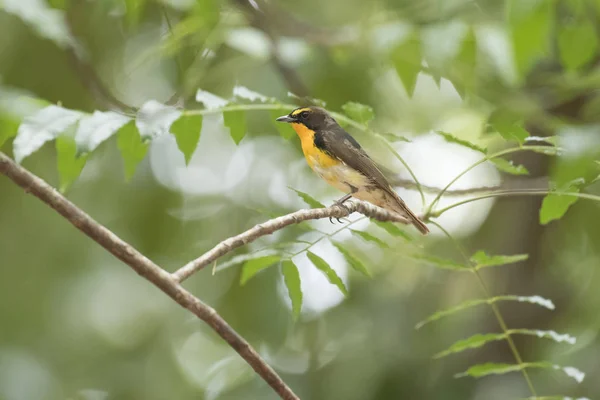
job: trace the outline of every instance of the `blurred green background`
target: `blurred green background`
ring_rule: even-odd
[[[529,171],[528,176],[509,176],[486,162],[459,179],[453,189],[500,185],[508,187],[578,188],[594,194],[600,148],[599,0],[374,0],[285,1],[149,0],[0,0],[0,144],[10,156],[18,122],[40,107],[23,96],[90,113],[97,109],[130,112],[150,100],[192,109],[203,108],[194,98],[199,88],[229,100],[236,85],[293,104],[287,92],[322,99],[333,112],[349,101],[370,105],[376,114],[371,130],[409,138],[390,142],[423,184],[440,188],[483,156],[475,151],[445,140],[433,131],[444,131],[495,151],[510,147],[527,135],[556,138],[565,152],[559,157],[523,151],[509,157]],[[473,308],[416,330],[415,325],[432,313],[484,295],[474,275],[441,269],[400,255],[415,251],[464,263],[454,243],[434,226],[429,237],[409,243],[362,219],[351,226],[386,241],[388,249],[345,229],[334,237],[361,260],[374,275],[371,280],[355,272],[326,237],[310,248],[334,268],[350,289],[346,298],[311,265],[298,242],[290,246],[302,279],[304,302],[301,318],[294,323],[278,266],[267,269],[240,286],[241,264],[214,274],[204,269],[184,285],[218,312],[262,354],[302,399],[506,399],[532,396],[520,372],[482,378],[453,378],[472,365],[486,362],[515,363],[505,340],[437,360],[432,357],[460,339],[479,333],[501,332],[489,306]],[[271,399],[277,396],[216,334],[33,197],[29,196],[7,179],[0,179],[0,400],[75,399]],[[273,216],[308,207],[288,186],[308,193],[326,205],[341,196],[311,173],[302,156],[298,139],[273,124],[277,112],[247,111],[247,135],[236,146],[219,114],[205,116],[198,146],[188,166],[172,135],[156,137],[132,178],[127,182],[115,136],[89,155],[83,171],[67,192],[69,199],[168,271],[173,271],[221,241]],[[517,265],[482,270],[482,275],[492,294],[538,295],[553,300],[555,311],[516,301],[499,304],[508,327],[553,330],[578,337],[575,345],[526,336],[513,337],[523,359],[576,367],[588,375],[581,384],[555,369],[530,370],[537,394],[595,398],[600,397],[600,298],[598,268],[600,257],[600,210],[596,201],[578,201],[559,222],[540,224],[541,196],[508,196],[467,203],[436,218],[471,254],[480,249],[492,254],[528,254],[530,259]],[[324,220],[286,229],[238,251],[238,255],[295,240],[314,241],[343,227]],[[22,163],[51,184],[60,187],[55,146],[49,143]],[[392,152],[369,132],[351,130],[371,155],[406,180],[411,177]],[[424,212],[417,190],[399,187],[398,191],[414,211]],[[436,208],[443,208],[469,196],[444,196]],[[427,205],[436,195],[426,194]]]

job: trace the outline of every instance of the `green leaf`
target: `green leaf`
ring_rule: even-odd
[[[153,139],[160,136],[168,134],[171,126],[182,115],[182,111],[177,109],[174,107],[162,104],[154,100],[150,100],[142,105],[138,113],[136,120],[136,124],[140,135],[144,140]]]
[[[63,193],[67,191],[70,186],[79,176],[87,160],[87,154],[81,157],[77,157],[77,147],[76,142],[73,138],[66,136],[59,136],[55,142],[57,153],[57,165],[59,174],[60,186],[60,191]]]
[[[145,7],[145,0],[124,0],[124,4],[126,11],[126,18],[127,24],[131,27],[136,27],[143,12]]]
[[[512,161],[507,160],[503,158],[494,158],[489,160],[495,165],[497,169],[503,172],[513,175],[526,175],[530,172],[522,165],[514,165]]]
[[[270,119],[273,124],[277,130],[280,136],[287,140],[291,139],[295,134],[293,129],[290,124],[278,122],[274,120],[281,116],[282,112],[277,110],[270,110]]]
[[[61,48],[76,47],[76,41],[71,34],[66,21],[67,19],[64,12],[52,8],[44,1],[30,1],[26,2],[18,0],[2,0],[0,3],[0,9],[19,18],[33,29],[42,37],[52,41]]]
[[[19,164],[27,157],[42,147],[47,142],[55,139],[61,134],[78,121],[84,115],[81,112],[70,110],[55,105],[51,105],[30,116],[25,118],[20,126],[16,137],[13,143],[13,148],[15,159]]]
[[[487,363],[473,366],[466,371],[462,373],[455,375],[456,378],[460,377],[471,376],[477,378],[494,374],[507,374],[505,373],[520,371],[524,369],[538,368],[560,370],[573,379],[580,383],[584,380],[585,374],[576,368],[572,367],[564,367],[547,362],[528,362],[520,364],[507,364]]]
[[[396,142],[400,141],[405,142],[411,142],[411,140],[404,136],[395,133],[389,132],[385,132],[387,133],[378,134],[383,137],[387,140],[391,142]]]
[[[414,241],[414,237],[409,234],[400,228],[395,223],[391,222],[383,222],[375,219],[371,219],[372,222],[393,236],[402,238],[408,241]]]
[[[550,29],[552,24],[553,14],[553,6],[551,1],[537,1],[533,7],[526,7],[518,3],[528,3],[523,0],[511,0],[506,2],[509,9],[509,19],[515,66],[519,79],[522,81],[539,59],[549,54],[550,36]]]
[[[509,331],[512,334],[520,334],[538,337],[539,338],[543,338],[550,339],[558,343],[564,342],[573,345],[576,343],[576,338],[568,334],[560,334],[552,330],[542,330],[520,329],[513,329]]]
[[[520,262],[528,259],[528,254],[507,255],[496,255],[492,256],[488,255],[483,251],[478,251],[471,257],[471,261],[476,264],[477,264],[477,268],[495,266],[510,264]]]
[[[348,295],[348,292],[342,280],[332,268],[328,265],[326,261],[312,252],[308,251],[307,254],[308,257],[315,267],[325,274],[330,283],[336,285],[344,295]]]
[[[302,97],[295,94],[289,91],[288,90],[287,95],[287,96],[296,100],[297,100],[296,104],[304,104],[302,105],[310,104],[318,106],[324,108],[326,108],[327,104],[324,100],[316,98],[306,96]]]
[[[477,378],[495,374],[497,375],[504,374],[511,372],[519,371],[526,368],[553,368],[552,364],[545,362],[536,362],[532,363],[514,364],[492,363],[481,364],[470,367],[466,372],[454,375],[456,377],[462,377],[469,376]]]
[[[595,27],[589,20],[583,20],[560,27],[558,34],[558,45],[561,62],[565,68],[572,71],[576,70],[592,61],[598,49],[598,39]]]
[[[250,260],[267,256],[276,255],[280,253],[272,249],[264,249],[251,253],[238,255],[231,258],[224,262],[217,263],[215,270],[215,272],[219,272],[228,268],[233,267]]]
[[[525,302],[538,305],[554,311],[555,305],[548,299],[546,299],[539,296],[526,296],[504,295],[502,296],[498,296],[488,299],[477,299],[467,300],[451,308],[445,310],[441,310],[436,312],[426,319],[418,323],[415,328],[419,329],[426,324],[454,314],[463,310],[484,304],[492,304],[501,301],[512,301]]]
[[[453,83],[458,92],[463,96],[465,91],[473,88],[476,79],[477,47],[476,36],[473,28],[468,28],[460,48],[456,56],[454,63],[456,66],[456,73],[457,79],[453,80]]]
[[[242,111],[231,111],[223,113],[224,125],[230,130],[230,134],[237,146],[246,134],[246,128],[245,113]]]
[[[342,106],[342,109],[346,115],[355,121],[366,125],[369,122],[374,119],[374,112],[372,107],[358,103],[354,102],[348,102]]]
[[[274,102],[275,99],[263,95],[257,92],[251,90],[244,86],[236,85],[233,90],[234,97],[250,101],[251,102],[260,102],[258,103]]]
[[[278,255],[269,255],[271,256],[266,256],[249,260],[244,263],[241,274],[240,279],[240,284],[243,285],[249,280],[253,277],[259,272],[280,261],[281,257]]]
[[[372,242],[378,245],[379,247],[384,248],[389,248],[389,246],[386,242],[379,238],[369,233],[364,231],[360,231],[351,229],[351,232],[366,241]]]
[[[368,277],[372,277],[370,273],[364,264],[341,244],[337,242],[331,242],[343,256],[351,267],[358,272],[359,272]]]
[[[321,203],[306,193],[295,189],[291,187],[288,188],[292,190],[300,197],[300,198],[312,208],[325,208],[325,206]]]
[[[399,77],[402,82],[409,97],[413,96],[418,74],[421,70],[422,60],[422,55],[420,39],[418,33],[413,33],[404,41],[395,48],[391,56],[392,61]]]
[[[130,180],[134,174],[137,166],[144,158],[148,149],[148,143],[143,141],[136,126],[135,121],[130,121],[119,130],[117,134],[117,145],[121,153],[124,163],[126,180]]]
[[[506,339],[507,335],[504,333],[489,333],[487,334],[476,334],[466,339],[458,341],[451,345],[448,349],[436,354],[433,358],[441,358],[454,353],[458,353],[468,349],[480,348],[487,343],[493,341],[497,341]]]
[[[433,256],[425,254],[408,254],[407,257],[441,269],[470,272],[472,271],[472,269],[454,261],[440,258]]]
[[[291,300],[292,308],[294,319],[297,320],[301,312],[303,296],[299,272],[295,264],[290,260],[283,260],[281,263],[281,269],[290,300]]]
[[[446,141],[453,143],[470,148],[471,149],[482,153],[485,154],[487,153],[487,149],[485,147],[479,146],[475,144],[465,140],[458,138],[452,134],[440,131],[435,132],[437,133],[443,137]]]
[[[171,125],[170,131],[175,136],[178,147],[183,154],[184,154],[186,165],[190,162],[192,156],[197,148],[201,133],[203,120],[202,115],[183,115]]]
[[[531,135],[522,127],[522,122],[518,116],[511,112],[503,109],[498,109],[489,116],[488,124],[506,140],[515,140],[521,144]]]
[[[83,153],[89,153],[93,151],[103,142],[113,135],[131,119],[128,117],[118,113],[109,111],[105,112],[95,111],[92,115],[83,117],[79,123],[75,135],[75,139],[78,154]]]
[[[541,225],[545,225],[552,221],[557,220],[563,217],[571,206],[578,200],[579,197],[551,192],[544,197],[540,211],[539,217]],[[580,189],[580,186],[576,184],[568,184],[562,191],[579,193]]]
[[[207,110],[222,108],[227,105],[229,102],[226,100],[209,92],[201,90],[198,90],[196,94],[195,100],[203,104]]]
[[[537,153],[546,155],[551,156],[556,156],[561,154],[561,150],[559,148],[552,146],[542,146],[542,148],[532,148],[531,151]]]
[[[16,119],[9,116],[4,115],[0,113],[0,149],[6,141],[11,138],[17,135],[18,127],[19,127],[19,123]]]

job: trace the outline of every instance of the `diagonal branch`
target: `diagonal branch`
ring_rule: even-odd
[[[272,219],[266,222],[256,225],[252,228],[238,235],[229,238],[219,243],[213,248],[196,259],[190,262],[171,275],[176,282],[181,282],[224,255],[263,236],[268,235],[287,226],[309,220],[328,218],[340,218],[345,217],[354,212],[358,212],[364,215],[384,222],[391,221],[406,224],[410,223],[407,219],[399,215],[360,201],[353,200],[344,204],[345,208],[335,205],[325,208],[302,210]]]
[[[72,224],[88,236],[153,284],[183,307],[187,309],[209,325],[222,338],[265,380],[282,399],[293,400],[299,399],[270,366],[265,362],[251,345],[242,337],[212,308],[204,303],[182,287],[172,276],[105,227],[101,225],[72,203],[44,181],[17,164],[4,153],[0,152],[0,172],[6,176],[29,193],[33,194],[60,214]]]

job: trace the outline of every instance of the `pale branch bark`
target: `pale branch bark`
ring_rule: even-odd
[[[44,181],[17,164],[4,153],[0,152],[0,172],[6,176],[29,193],[33,194],[64,217],[73,225],[153,284],[183,307],[187,309],[205,322],[239,354],[273,389],[282,399],[293,400],[299,399],[270,366],[265,362],[251,345],[242,337],[212,308],[204,303],[182,287],[172,276],[105,227],[100,224],[64,197],[59,192]]]
[[[328,218],[343,218],[354,212],[358,212],[369,217],[383,222],[390,221],[409,224],[407,219],[399,215],[361,201],[353,200],[344,203],[345,208],[335,205],[324,208],[299,210],[293,213],[278,217],[257,225],[242,233],[224,240],[198,258],[190,262],[171,275],[176,282],[181,282],[219,258],[235,249],[254,241],[260,237],[271,234],[287,226],[303,222],[309,220]]]

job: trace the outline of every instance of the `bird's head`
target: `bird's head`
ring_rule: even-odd
[[[324,109],[313,106],[309,107],[301,107],[294,110],[287,115],[277,118],[276,121],[290,123],[294,125],[296,124],[300,124],[313,131],[317,131],[321,129],[324,129],[333,124],[337,123]]]

